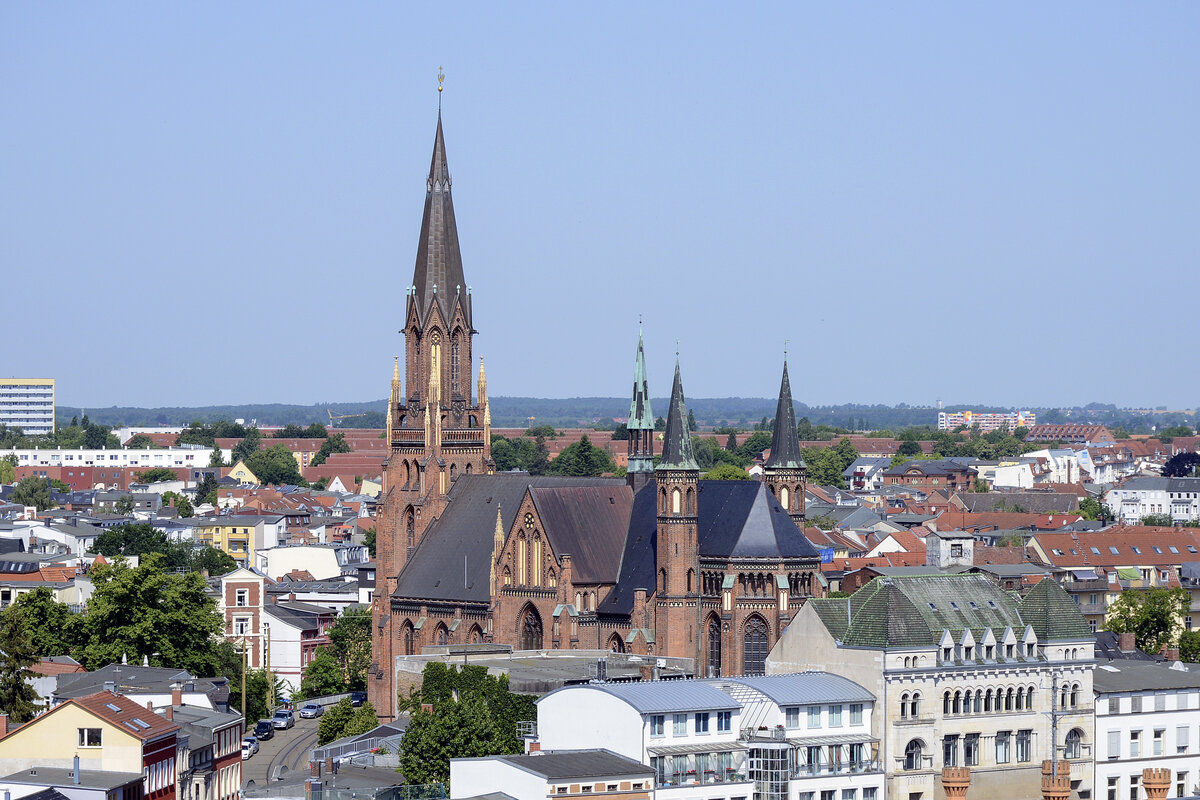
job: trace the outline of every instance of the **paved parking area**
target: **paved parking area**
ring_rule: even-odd
[[[307,772],[310,753],[317,743],[319,719],[297,719],[295,727],[285,730],[277,730],[271,739],[260,742],[260,751],[249,759],[242,762],[243,787],[252,779],[257,787],[264,786],[280,774],[280,767],[287,767],[287,777],[294,777],[297,770],[303,773]]]

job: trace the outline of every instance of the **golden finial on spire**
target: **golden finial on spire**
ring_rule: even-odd
[[[437,76],[438,82],[438,91],[440,94],[443,90],[443,83],[445,79],[445,75],[443,71],[443,67],[439,65],[439,71]]]

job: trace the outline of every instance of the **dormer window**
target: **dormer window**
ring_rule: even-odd
[[[970,646],[966,646],[963,650],[963,654],[964,660],[969,661],[973,659],[974,648]]]
[[[942,657],[944,662],[949,662],[952,660],[953,652],[953,648],[949,647],[942,648]]]

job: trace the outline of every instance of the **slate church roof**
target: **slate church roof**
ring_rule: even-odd
[[[758,481],[733,480],[727,481],[706,480],[699,483],[698,517],[698,532],[701,557],[734,558],[818,558],[818,553],[764,484]]]
[[[764,466],[768,468],[788,468],[795,469],[805,467],[800,448],[787,366],[785,360],[773,431],[770,455]]]

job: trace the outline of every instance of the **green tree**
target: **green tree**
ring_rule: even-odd
[[[1085,520],[1110,520],[1115,519],[1115,515],[1107,505],[1092,497],[1088,497],[1080,501],[1078,512]]]
[[[15,455],[11,453],[3,457],[0,457],[0,484],[6,485],[15,483],[16,479],[16,459]]]
[[[311,466],[318,466],[324,463],[332,453],[349,453],[352,449],[349,444],[345,441],[343,434],[339,432],[325,439],[311,461]]]
[[[986,479],[982,478],[976,478],[973,487],[975,493],[985,493],[989,492],[989,487]]]
[[[665,431],[666,427],[666,420],[660,416],[656,418],[654,428],[657,431]]]
[[[702,475],[702,480],[751,480],[750,474],[744,469],[729,463],[721,463]]]
[[[627,441],[630,437],[630,435],[627,423],[619,423],[612,433],[611,439],[615,441]]]
[[[432,712],[426,713],[419,710],[413,714],[402,741],[400,768],[408,784],[445,783],[449,778],[449,763],[451,758],[480,757],[496,753],[497,728],[482,697],[475,695],[456,700],[451,699],[434,707]]]
[[[178,512],[179,518],[190,518],[194,516],[194,509],[190,500],[186,497],[181,496],[176,502],[175,506]]]
[[[134,435],[125,443],[125,447],[132,449],[160,449],[158,444],[149,435],[140,433]]]
[[[905,440],[900,445],[897,451],[898,455],[908,458],[912,458],[919,455],[923,452],[919,443],[914,440]]]
[[[196,491],[196,502],[200,504],[209,504],[216,505],[217,499],[217,493],[219,486],[217,479],[210,473],[206,473],[198,484]]]
[[[833,530],[836,526],[836,522],[833,518],[826,516],[816,516],[807,520],[807,523],[821,530],[826,531]]]
[[[128,515],[132,513],[134,506],[133,500],[131,495],[125,494],[118,498],[114,505],[114,510],[121,515]]]
[[[165,532],[156,529],[147,523],[130,523],[116,526],[106,530],[96,537],[90,549],[91,552],[100,554],[110,559],[119,556],[132,556],[141,557],[151,553],[165,553],[169,544]]]
[[[342,667],[338,660],[327,647],[319,647],[305,668],[298,693],[298,697],[318,697],[342,693],[348,689]]]
[[[585,434],[579,441],[563,449],[559,456],[551,462],[546,470],[548,474],[595,477],[614,470],[615,464],[607,450],[593,446]]]
[[[368,606],[347,609],[339,616],[329,631],[330,644],[329,649],[330,653],[343,670],[345,684],[352,690],[364,690],[372,652],[371,635],[371,611]]]
[[[22,479],[15,487],[12,494],[12,502],[20,505],[36,507],[39,511],[49,509],[52,504],[49,482],[42,478],[31,476]]]
[[[1200,662],[1200,631],[1194,630],[1187,630],[1181,633],[1179,644],[1181,660],[1192,663]]]
[[[342,737],[360,736],[378,727],[379,723],[378,716],[371,702],[366,702],[354,711],[353,715],[342,730]]]
[[[730,430],[724,448],[727,452],[735,452],[738,448],[736,432]]]
[[[209,575],[214,576],[225,575],[237,568],[237,562],[229,555],[220,549],[210,546],[204,546],[193,550],[189,565],[191,570],[197,572],[205,572]]]
[[[689,431],[698,431],[698,425],[696,420],[692,409],[688,409],[688,417],[687,422]]]
[[[1169,513],[1158,513],[1142,516],[1138,524],[1145,526],[1161,526],[1168,527],[1173,525],[1173,521]]]
[[[758,431],[750,436],[738,449],[741,456],[748,460],[753,458],[771,446],[772,436],[769,432],[763,431]]]
[[[342,737],[343,732],[353,717],[355,711],[349,698],[345,698],[337,703],[325,709],[318,726],[318,745],[324,745]]]
[[[219,662],[215,645],[224,626],[204,579],[197,573],[169,574],[162,569],[163,556],[151,552],[134,568],[122,557],[112,563],[93,567],[91,575],[94,588],[82,626],[84,644],[77,657],[89,671],[116,661],[125,655],[132,661],[148,657],[153,665],[169,665],[201,675],[213,674]]]
[[[0,615],[0,712],[7,714],[10,721],[16,723],[26,722],[33,718],[41,706],[38,694],[28,681],[35,676],[29,668],[38,661],[38,655],[20,609],[8,609]]]
[[[1163,646],[1172,647],[1178,640],[1184,615],[1190,604],[1190,595],[1183,588],[1167,589],[1156,587],[1143,590],[1126,590],[1109,606],[1106,625],[1107,629],[1115,633],[1133,633],[1138,648],[1152,654],[1158,654]]]
[[[295,458],[285,445],[279,444],[264,450],[256,450],[243,460],[245,464],[263,485],[277,485],[286,484],[305,485]]]
[[[808,482],[817,485],[830,485],[840,488],[845,488],[844,480],[842,474],[844,468],[842,460],[838,453],[835,449],[827,447],[813,447],[802,450],[802,454],[808,469]]]
[[[552,425],[543,425],[539,426],[532,426],[526,430],[524,436],[529,437],[536,438],[540,437],[545,438],[557,438],[558,434],[557,430]]]
[[[14,611],[20,613],[23,627],[29,632],[37,657],[71,655],[80,644],[82,616],[71,611],[67,605],[58,601],[49,587],[41,586],[31,591],[20,595],[1,615]]]
[[[233,448],[231,454],[231,463],[235,464],[240,461],[244,461],[252,454],[260,450],[261,444],[261,435],[257,428],[251,428],[246,431],[244,436]]]
[[[221,448],[215,445],[214,446],[210,458],[208,466],[211,467],[218,468],[226,466]]]

